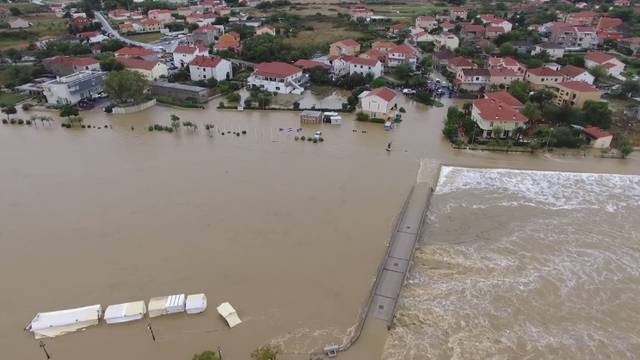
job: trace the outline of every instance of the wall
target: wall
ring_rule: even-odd
[[[128,114],[137,112],[145,110],[155,105],[156,103],[156,98],[151,100],[144,103],[132,106],[126,107],[115,107],[112,109],[112,113],[115,114]]]

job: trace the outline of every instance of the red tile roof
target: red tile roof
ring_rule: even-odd
[[[159,63],[156,61],[148,61],[139,59],[127,58],[117,58],[116,60],[124,65],[125,68],[136,69],[141,69],[150,71]]]
[[[293,65],[281,62],[268,62],[264,63],[256,64],[255,70],[255,74],[262,76],[274,77],[279,78],[284,78],[295,74],[301,72],[301,69]]]
[[[91,65],[98,64],[98,61],[92,58],[85,57],[65,56],[55,56],[47,59],[50,63],[61,64],[70,64],[78,66],[86,66]]]
[[[397,45],[389,50],[389,53],[397,53],[405,55],[407,57],[417,57],[418,52],[417,51],[417,50],[409,45],[405,44],[400,44],[402,45]]]
[[[587,71],[586,69],[572,65],[566,65],[559,69],[559,72],[569,78],[575,78],[575,77],[580,75]]]
[[[229,49],[229,48],[233,49],[237,49],[241,47],[239,36],[236,32],[230,32],[220,36],[218,41],[213,48],[218,50]]]
[[[558,82],[557,86],[565,87],[566,88],[574,91],[581,92],[599,92],[599,90],[594,86],[585,82],[579,81],[567,81],[559,83]]]
[[[601,64],[616,58],[612,55],[601,52],[587,52],[587,53],[584,57],[585,60],[588,60]]]
[[[501,102],[507,105],[515,108],[523,106],[523,103],[521,102],[506,91],[502,91],[490,92],[485,94],[486,98]]]
[[[220,57],[216,56],[209,57],[209,56],[198,55],[191,61],[190,65],[192,65],[200,67],[215,68],[222,60]]]
[[[458,67],[465,66],[471,67],[474,66],[473,62],[469,59],[464,57],[458,56],[460,57],[455,57],[451,58],[448,60],[448,64],[454,67]]]
[[[486,28],[486,32],[495,33],[504,33],[505,31],[503,27],[499,26],[487,26]]]
[[[587,127],[583,129],[583,132],[596,139],[605,137],[612,136],[612,134],[600,128],[596,127]]]
[[[483,25],[473,24],[464,24],[463,27],[463,31],[466,32],[484,32],[485,30],[484,26]]]
[[[487,98],[483,99],[478,99],[473,101],[473,106],[477,108],[480,116],[483,120],[491,122],[499,121],[506,122],[526,122],[529,120],[523,115],[510,106],[502,102],[492,99]]]
[[[598,22],[597,27],[596,25],[596,30],[600,31],[604,31],[609,29],[618,27],[622,25],[623,21],[620,19],[616,18],[602,17]]]
[[[325,68],[329,68],[329,65],[325,64],[321,62],[312,60],[304,59],[299,59],[293,64],[298,67],[306,70],[315,68],[320,67]]]
[[[206,50],[206,48],[194,46],[186,45],[179,45],[174,49],[173,53],[186,54],[193,54],[197,52],[202,52]]]
[[[501,77],[499,76],[506,77],[516,77],[520,76],[515,70],[508,68],[500,68],[498,69],[489,69],[489,72],[492,77]]]
[[[332,44],[332,45],[334,44],[343,46],[348,47],[358,47],[361,45],[356,41],[355,40],[348,38],[350,39],[346,39],[338,41]]]
[[[418,16],[417,19],[419,21],[435,21],[435,18],[431,16]]]
[[[372,43],[371,48],[377,50],[386,49],[390,49],[396,46],[396,44],[392,42],[386,41],[376,41]]]
[[[542,67],[538,68],[528,69],[527,72],[532,74],[536,76],[552,76],[556,77],[557,76],[563,76],[563,74],[559,73],[559,72],[547,67]]]
[[[138,47],[125,47],[115,51],[115,55],[118,56],[146,56],[155,54],[154,50]]]
[[[392,90],[386,87],[380,87],[372,90],[368,92],[364,97],[377,96],[388,102],[392,101],[396,96],[396,93]]]
[[[364,53],[360,54],[359,57],[382,60],[386,57],[386,53],[382,51],[374,49],[370,49]]]
[[[377,59],[371,59],[359,57],[350,57],[350,59],[348,59],[348,62],[354,64],[359,65],[363,65],[367,66],[372,67],[376,66],[379,62],[379,60]]]
[[[161,24],[160,22],[154,19],[147,18],[140,21],[144,25],[157,25]]]

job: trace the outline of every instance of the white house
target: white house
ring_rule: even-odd
[[[272,92],[287,94],[291,93],[300,94],[304,91],[303,84],[307,81],[307,77],[303,73],[301,69],[293,65],[281,62],[269,62],[256,65],[253,73],[248,79],[248,83],[250,87],[257,87]]]
[[[74,105],[84,98],[92,98],[102,91],[102,84],[106,74],[105,72],[95,71],[81,71],[46,82],[42,85],[43,93],[49,104],[59,105],[68,104]]]
[[[348,61],[349,65],[349,74],[359,73],[363,75],[372,74],[374,78],[379,77],[383,75],[383,65],[379,60],[375,59],[370,59],[358,57],[350,57]]]
[[[578,81],[585,82],[589,84],[593,84],[595,77],[589,73],[586,69],[571,65],[567,65],[562,67],[557,71],[565,76],[565,81]]]
[[[625,64],[614,56],[606,53],[600,52],[588,52],[584,57],[585,62],[585,66],[589,69],[599,65],[603,66],[607,71],[608,75],[621,79],[625,78],[621,75],[625,68]]]
[[[363,92],[359,96],[359,105],[362,112],[373,118],[385,119],[386,120],[393,117],[397,106],[397,94],[392,90],[386,87],[380,87],[372,90]]]
[[[208,50],[206,47],[200,46],[178,45],[175,49],[173,53],[173,63],[175,67],[181,68],[186,66],[197,56],[204,55],[208,55]]]
[[[416,18],[415,25],[416,27],[425,29],[425,30],[429,31],[438,27],[438,23],[436,19],[434,17],[430,16],[419,16]]]
[[[460,43],[459,38],[455,35],[451,33],[447,32],[442,32],[441,34],[437,34],[432,37],[433,41],[437,48],[441,48],[443,47],[453,51],[458,48]]]
[[[548,54],[550,59],[555,60],[562,58],[564,56],[565,48],[563,45],[558,44],[547,43],[537,44],[534,48],[530,54],[535,55],[545,52]]]
[[[410,45],[406,44],[402,44],[394,47],[390,49],[387,55],[387,66],[394,67],[401,64],[405,64],[409,65],[413,69],[415,69],[418,59],[418,51]]]
[[[228,80],[232,78],[233,75],[231,62],[216,56],[211,57],[199,55],[194,58],[189,64],[190,76],[192,81],[206,80],[207,79],[214,78],[218,81]]]
[[[348,74],[350,70],[349,59],[352,57],[346,56],[341,56],[337,57],[330,57],[329,60],[331,67],[331,73],[336,76],[342,76]]]
[[[494,137],[502,138],[511,136],[516,129],[524,127],[528,119],[523,115],[512,107],[496,99],[490,98],[476,99],[473,102],[471,117],[482,131],[482,135],[487,138]],[[499,127],[502,133],[498,134],[494,133]]]

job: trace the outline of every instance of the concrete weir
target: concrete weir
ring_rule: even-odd
[[[379,266],[369,294],[359,316],[353,331],[341,345],[331,345],[326,347],[321,351],[310,354],[310,359],[320,359],[326,356],[333,357],[347,350],[357,342],[365,333],[365,324],[369,319],[383,321],[387,329],[390,328],[395,316],[395,311],[402,288],[410,268],[418,240],[420,239],[431,197],[437,183],[440,171],[440,162],[424,160],[421,165],[418,175],[417,183],[412,187],[395,222],[384,256]]]

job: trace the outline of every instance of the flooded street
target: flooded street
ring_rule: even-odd
[[[324,143],[293,141],[296,134],[285,129],[299,127],[298,112],[217,111],[213,102],[207,110],[184,110],[158,106],[141,113],[122,116],[108,115],[97,110],[82,114],[87,124],[113,126],[109,129],[62,129],[57,121],[53,127],[0,126],[0,293],[0,346],[6,359],[35,359],[44,356],[31,334],[21,331],[36,313],[93,304],[105,305],[177,293],[207,293],[210,309],[198,316],[174,315],[151,320],[158,342],[152,342],[146,320],[122,325],[92,327],[83,332],[47,340],[47,348],[53,357],[69,360],[92,359],[189,359],[193,353],[222,346],[226,359],[247,359],[251,350],[264,343],[275,342],[283,346],[283,359],[300,359],[319,346],[340,341],[354,323],[385,248],[393,221],[416,177],[422,159],[437,159],[453,165],[619,173],[639,173],[638,153],[626,160],[453,151],[440,134],[446,108],[429,108],[406,101],[404,121],[391,132],[385,132],[380,124],[356,123],[353,114],[346,115],[342,125],[304,126],[304,136],[322,129]],[[463,225],[478,225],[465,219],[479,210],[446,210],[448,202],[460,197],[455,189],[437,196],[435,217],[456,218],[445,228],[457,230],[448,237],[442,232],[438,244],[456,243]],[[200,125],[198,133],[183,128],[173,134],[146,131],[154,122],[168,126],[171,113]],[[224,301],[233,303],[244,323],[230,331],[214,308]],[[628,223],[637,212],[614,218],[609,228]],[[582,215],[604,217],[613,213],[590,209]],[[609,352],[614,358],[634,348],[620,347]],[[451,355],[434,343],[434,357]],[[220,135],[220,131],[244,131],[247,135]],[[208,137],[204,124],[215,123],[215,131]],[[539,211],[529,207],[515,221]],[[483,226],[506,223],[487,219]],[[526,229],[531,232],[543,223],[532,223]],[[391,140],[394,149],[390,154],[384,149]],[[372,359],[371,353],[359,358]]]

